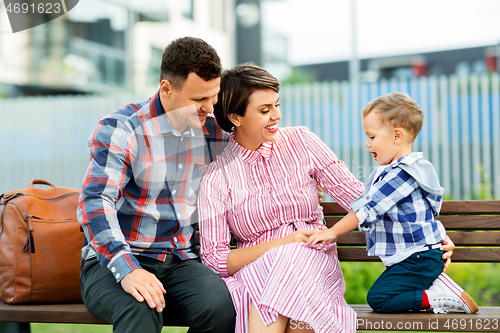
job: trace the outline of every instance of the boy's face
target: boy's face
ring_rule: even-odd
[[[370,152],[379,165],[385,165],[389,164],[408,153],[401,141],[402,129],[398,128],[394,128],[389,125],[382,122],[379,118],[379,114],[375,108],[362,119],[362,125],[367,139],[364,146],[368,147]]]

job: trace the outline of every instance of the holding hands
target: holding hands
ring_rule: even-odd
[[[318,243],[322,243],[326,245],[328,245],[332,243],[337,241],[338,236],[336,235],[332,229],[326,229],[325,230],[321,230],[321,231],[317,230],[307,239],[307,243],[312,246],[318,245]]]

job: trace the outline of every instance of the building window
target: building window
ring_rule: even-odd
[[[185,18],[193,20],[194,18],[194,9],[193,11],[194,4],[194,0],[180,0],[181,4],[182,4],[182,14]],[[178,1],[179,1],[179,0],[175,0]]]

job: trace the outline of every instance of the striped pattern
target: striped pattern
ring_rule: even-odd
[[[197,224],[196,203],[200,181],[214,154],[220,153],[228,138],[216,124],[214,118],[208,118],[203,129],[190,129],[181,134],[171,127],[157,92],[151,99],[139,103],[126,105],[101,120],[89,139],[90,164],[84,179],[77,215],[86,235],[86,240],[82,255],[82,260],[97,256],[101,263],[109,268],[118,281],[135,268],[141,267],[134,254],[151,257],[163,261],[168,253],[173,253],[182,259],[197,258],[193,234]]]
[[[281,129],[278,141],[263,144],[258,151],[249,151],[231,139],[225,150],[209,168],[202,181],[199,198],[201,252],[202,260],[213,269],[224,279],[233,298],[237,312],[237,332],[246,332],[250,304],[254,301],[266,325],[272,323],[279,314],[314,325],[316,332],[354,331],[356,314],[344,301],[345,285],[337,257],[336,246],[332,245],[325,250],[314,249],[301,244],[291,244],[271,250],[230,277],[227,272],[227,257],[230,251],[230,230],[237,238],[239,248],[254,245],[285,236],[299,229],[324,229],[322,210],[318,202],[315,179],[325,191],[347,210],[352,201],[362,193],[363,185],[347,169],[342,161],[312,133],[303,127]]]

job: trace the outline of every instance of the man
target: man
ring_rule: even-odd
[[[163,325],[163,315],[179,318],[190,327],[190,332],[234,332],[235,312],[230,296],[222,280],[212,271],[201,263],[195,250],[194,230],[197,222],[196,200],[200,180],[206,167],[224,147],[227,138],[210,115],[217,100],[221,71],[220,60],[215,50],[203,40],[188,37],[175,40],[166,47],[162,56],[160,89],[151,99],[123,107],[101,120],[89,139],[90,164],[84,181],[77,214],[87,238],[82,252],[81,292],[84,302],[90,311],[112,324],[115,332],[160,332]]]

